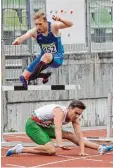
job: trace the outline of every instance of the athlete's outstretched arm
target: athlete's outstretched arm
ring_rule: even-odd
[[[70,27],[73,25],[73,22],[62,18],[58,16],[53,15],[52,19],[56,21],[60,21],[58,22],[54,22],[54,27],[57,29],[62,29]]]
[[[36,38],[37,34],[36,28],[32,28],[34,29],[31,29],[21,36],[15,39],[13,43],[11,44],[14,45],[20,45],[21,44],[26,40],[32,37],[35,38]]]
[[[85,156],[86,155],[85,152],[85,148],[84,141],[81,128],[80,125],[78,118],[76,121],[72,122],[72,123],[74,130],[75,133],[77,137],[80,147],[81,152],[80,155]]]
[[[64,113],[61,108],[58,107],[53,110],[54,118],[55,133],[56,137],[56,141],[58,145],[63,145],[62,138],[62,122],[64,115]]]

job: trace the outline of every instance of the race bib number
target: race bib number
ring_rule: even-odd
[[[57,51],[55,44],[56,43],[52,43],[50,44],[42,44],[42,49],[44,52],[45,53],[56,53]]]

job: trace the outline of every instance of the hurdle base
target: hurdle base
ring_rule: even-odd
[[[35,143],[27,143],[19,141],[15,141],[17,142],[2,142],[1,145],[3,147],[13,147],[18,144],[21,144],[25,147],[32,147],[38,145]],[[64,142],[64,145],[67,146],[77,146],[73,143],[69,142]],[[54,141],[53,144],[55,147],[59,147],[58,146]]]
[[[113,137],[88,137],[86,138],[90,141],[92,141],[105,142],[113,142]]]
[[[2,143],[1,141],[1,146],[4,147],[12,147],[20,143],[21,144],[26,147],[30,147],[31,146],[32,147],[37,145],[37,144],[32,142],[30,143],[20,142],[22,141],[9,142],[3,141]],[[108,143],[113,142],[113,137],[108,138],[106,137],[85,137],[83,138],[90,141],[103,142],[110,142]],[[64,145],[67,146],[72,146],[72,147],[77,145],[73,144],[75,143],[69,142],[64,142]],[[58,145],[54,142],[53,141],[53,145],[57,147]]]

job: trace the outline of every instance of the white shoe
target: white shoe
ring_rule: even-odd
[[[112,150],[113,150],[113,146],[111,145],[112,146],[107,146],[104,144],[100,146],[98,150],[101,155],[103,155],[103,154],[108,152]]]
[[[6,156],[10,156],[16,153],[16,154],[21,153],[23,148],[22,144],[17,144],[16,146],[12,148],[7,151]]]

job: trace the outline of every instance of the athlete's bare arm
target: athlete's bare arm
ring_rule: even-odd
[[[74,130],[75,133],[78,139],[78,140],[80,147],[81,152],[80,155],[82,156],[86,155],[85,152],[85,148],[84,141],[81,128],[78,118],[76,121],[72,122],[72,123]]]
[[[64,19],[58,16],[55,16],[53,15],[52,19],[56,21],[60,21],[58,22],[54,22],[54,27],[55,25],[56,29],[62,29],[70,27],[73,25],[73,22],[69,20]]]
[[[15,39],[13,43],[11,44],[14,45],[20,45],[21,44],[26,40],[32,37],[36,39],[37,37],[37,32],[36,28],[32,28],[34,29],[31,29],[21,36]]]
[[[58,107],[53,110],[54,118],[55,133],[56,137],[56,141],[59,146],[63,145],[62,138],[62,123],[64,115],[64,113],[61,108]]]
[[[55,16],[53,15],[52,19],[56,21],[52,23],[51,29],[54,35],[58,36],[59,34],[59,29],[64,29],[70,27],[74,26],[73,25],[73,22],[62,18],[58,16]]]

